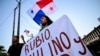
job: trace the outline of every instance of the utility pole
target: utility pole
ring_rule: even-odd
[[[14,10],[14,15],[13,24],[13,28],[12,37],[12,41],[14,36],[15,30],[15,21],[16,11],[17,7],[15,7]],[[13,44],[13,41],[12,42]]]
[[[18,24],[17,28],[18,26],[17,30],[18,40],[20,36],[20,17],[21,5],[21,0],[17,1],[19,0],[15,0],[18,2],[19,13],[18,11]]]
[[[16,0],[18,3],[18,4],[14,9],[14,13],[13,26],[12,37],[12,41],[15,33],[15,24],[16,12],[17,7],[18,9],[18,21],[17,32],[18,40],[19,42],[20,30],[20,16],[21,4],[21,0],[20,1]],[[13,45],[13,40],[12,43]]]

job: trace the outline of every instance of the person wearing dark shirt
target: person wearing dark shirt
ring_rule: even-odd
[[[14,36],[13,39],[13,43],[9,48],[7,54],[7,56],[20,56],[22,45],[23,47],[23,44],[18,42],[19,38],[18,40],[18,36]]]
[[[40,20],[41,20],[41,27],[40,31],[44,29],[46,27],[53,23],[51,19],[50,21],[50,18],[47,16],[42,16]]]

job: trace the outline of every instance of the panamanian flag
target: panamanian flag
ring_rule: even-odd
[[[53,1],[54,0],[37,0],[37,1],[34,5],[33,7],[28,10],[28,13],[35,22],[39,25],[40,25],[40,21],[41,17],[46,15],[47,16],[51,15],[51,14],[57,10],[57,9]]]

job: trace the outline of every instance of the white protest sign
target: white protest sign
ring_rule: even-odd
[[[21,53],[21,56],[92,56],[88,49],[87,48],[83,43],[81,40],[81,39],[76,31],[73,26],[71,22],[65,14],[64,16],[62,16],[59,20],[55,22],[51,25],[42,30],[37,36],[33,38],[23,46]]]

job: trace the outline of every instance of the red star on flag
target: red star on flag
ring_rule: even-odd
[[[53,10],[53,7],[50,7],[50,10]]]
[[[42,12],[45,12],[46,15],[49,15],[56,11],[57,11],[57,9],[54,3],[52,2],[51,2],[40,10],[44,11]]]

